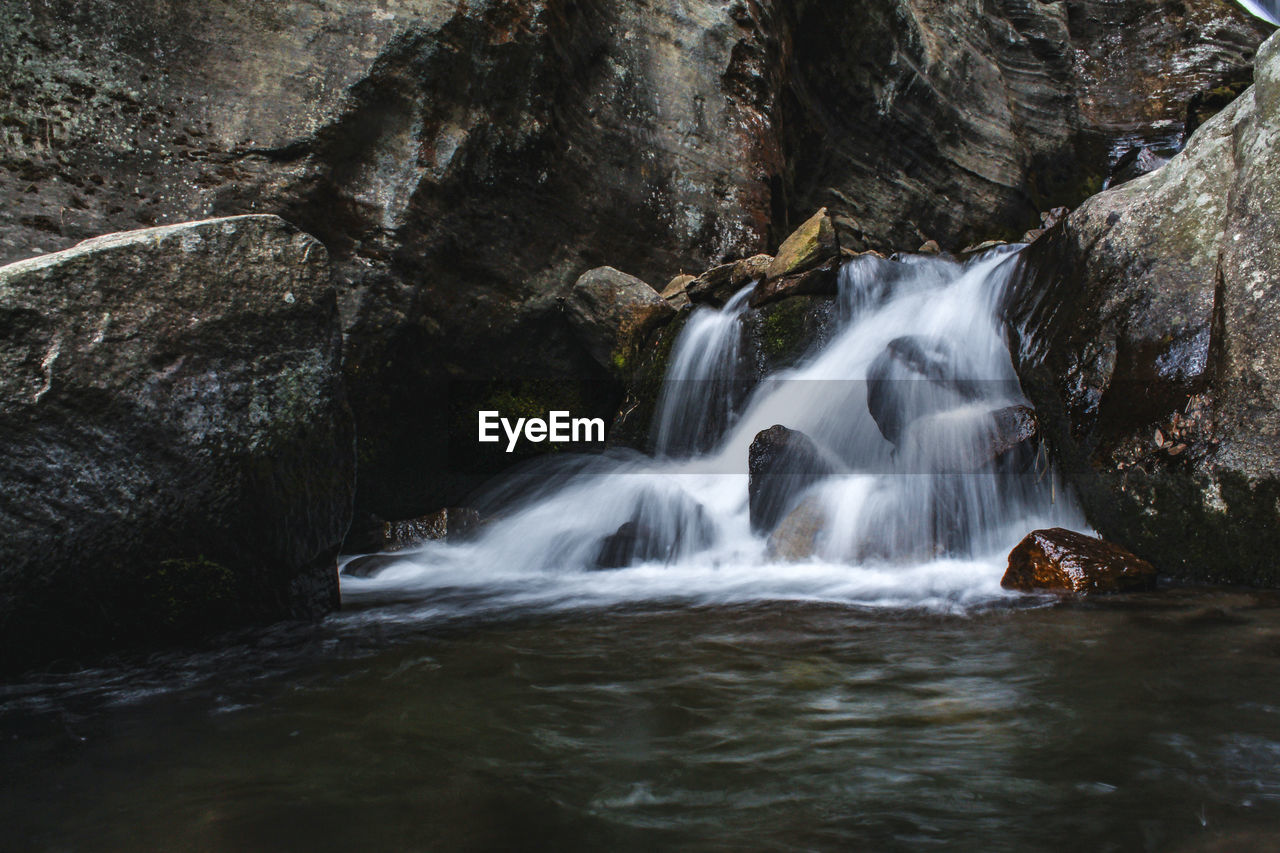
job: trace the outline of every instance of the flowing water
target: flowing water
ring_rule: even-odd
[[[655,452],[555,458],[496,482],[484,504],[490,519],[473,539],[397,554],[373,577],[343,577],[344,610],[319,625],[285,626],[222,637],[206,649],[111,661],[78,673],[33,675],[0,688],[0,850],[924,850],[1266,850],[1280,837],[1280,599],[1270,594],[1181,589],[1083,602],[1007,593],[998,586],[1007,550],[1030,528],[1084,525],[1041,458],[993,456],[994,413],[1022,403],[996,313],[1012,256],[1000,251],[962,265],[935,258],[861,259],[843,269],[833,328],[800,362],[748,388],[741,378],[748,293],[690,317],[676,345],[654,428]],[[766,530],[752,531],[746,459],[756,433],[779,422],[810,436],[827,476],[783,494],[782,516],[808,513],[824,522],[800,559],[780,560]]]

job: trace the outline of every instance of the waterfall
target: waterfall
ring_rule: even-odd
[[[1280,0],[1238,0],[1239,4],[1252,14],[1272,24],[1280,25]]]
[[[482,503],[491,520],[471,542],[431,543],[402,557],[374,577],[343,579],[347,598],[426,595],[464,587],[504,601],[553,606],[671,596],[696,599],[817,598],[872,604],[953,605],[1001,596],[998,583],[1006,553],[1028,530],[1052,525],[1084,529],[1084,522],[1041,456],[1022,450],[996,459],[1003,419],[1028,416],[997,314],[1016,256],[1004,248],[963,263],[938,257],[854,258],[841,270],[837,332],[793,367],[776,372],[742,394],[739,352],[749,287],[720,310],[700,307],[687,322],[674,347],[654,423],[656,456],[618,448],[600,455],[547,458],[493,485]],[[811,486],[790,497],[777,531],[752,532],[748,498],[748,453],[755,436],[776,423],[804,432],[828,469]],[[800,530],[803,548],[786,539],[788,529]]]

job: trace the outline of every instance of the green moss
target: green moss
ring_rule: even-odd
[[[792,298],[783,300],[762,310],[760,346],[765,356],[777,367],[784,367],[797,359],[807,350],[809,341],[806,332],[806,314],[809,307],[809,300]]]

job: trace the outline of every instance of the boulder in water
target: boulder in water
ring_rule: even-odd
[[[768,553],[774,559],[793,562],[811,558],[816,554],[820,537],[827,524],[826,514],[818,500],[811,497],[804,500],[788,513],[774,529],[768,538]]]
[[[1280,585],[1280,323],[1280,145],[1280,36],[1272,36],[1259,51],[1254,86],[1195,132],[1184,151],[1157,172],[1091,198],[1023,255],[1024,270],[1012,287],[1008,314],[1017,334],[1016,367],[1059,466],[1079,496],[1089,523],[1107,538],[1141,552],[1170,574],[1191,580]]]
[[[1003,588],[1028,592],[1062,592],[1084,594],[1139,591],[1154,589],[1158,575],[1152,565],[1117,545],[1063,528],[1052,528],[1031,532],[1010,552],[1007,571],[1000,582]]]
[[[775,257],[766,270],[766,280],[772,280],[794,275],[814,268],[826,262],[840,257],[840,247],[833,222],[824,207],[806,221],[782,243]]]
[[[832,466],[812,440],[803,433],[780,425],[775,425],[756,435],[749,449],[749,509],[752,529],[758,532],[771,530],[800,494],[817,481],[831,474],[833,470]]]
[[[950,342],[943,339],[917,336],[905,336],[893,339],[867,369],[867,400],[869,410],[883,436],[894,445],[899,444],[907,427],[916,420],[962,403],[972,402],[984,396],[981,384],[972,378],[972,372]]]
[[[0,667],[136,640],[198,635],[237,623],[325,613],[338,605],[336,555],[351,518],[355,459],[351,416],[341,387],[339,317],[326,251],[316,240],[274,216],[246,216],[175,225],[101,237],[64,251],[0,268],[0,482]]]
[[[675,311],[654,288],[637,278],[610,267],[601,267],[588,271],[579,277],[564,305],[570,321],[583,344],[597,362],[620,378],[626,379],[629,367],[640,346],[654,329],[674,316]]]
[[[993,410],[976,407],[952,409],[919,418],[905,430],[901,441],[905,457],[920,472],[953,473],[968,473],[986,470],[1016,471],[1026,469],[1034,459],[1038,429],[1034,411],[1027,406],[1017,405]]]

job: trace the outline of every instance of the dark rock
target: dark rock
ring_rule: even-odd
[[[600,267],[580,275],[564,305],[571,324],[581,340],[597,363],[625,381],[628,376],[628,368],[640,347],[652,331],[675,315],[675,311],[654,288],[637,278],[610,267]]]
[[[859,5],[855,15],[844,4],[798,3],[790,45],[794,59],[783,105],[784,150],[795,177],[786,185],[787,213],[800,218],[822,204],[829,208],[843,247],[893,249],[917,246],[930,236],[946,248],[994,237],[1013,240],[1034,225],[1038,211],[1061,205],[1074,206],[1102,188],[1115,139],[1154,140],[1178,128],[1191,95],[1236,76],[1271,29],[1229,1],[1168,3],[1157,0],[1067,0],[1053,3],[1006,0],[975,6],[909,0]],[[788,224],[775,217],[775,229]]]
[[[602,540],[594,565],[596,569],[620,569],[637,563],[659,561],[670,562],[681,555],[704,549],[714,541],[715,532],[702,506],[684,495],[668,496],[652,495],[642,503],[636,517],[620,526],[617,531]]]
[[[701,274],[687,286],[686,293],[692,302],[722,308],[743,285],[735,285],[734,272],[737,267],[737,262],[718,265]]]
[[[1109,542],[1061,528],[1053,528],[1031,532],[1010,552],[1007,571],[1000,582],[1003,588],[1028,592],[1061,592],[1083,594],[1127,592],[1154,589],[1158,574],[1150,563]]]
[[[403,550],[430,541],[450,540],[461,538],[481,521],[477,510],[466,508],[447,508],[420,518],[383,523],[381,534],[382,544],[378,550],[392,552]]]
[[[63,252],[0,268],[0,442],[7,449],[0,462],[0,626],[4,666],[126,642],[193,636],[242,622],[319,615],[338,606],[336,555],[351,519],[354,467],[352,424],[341,387],[339,325],[326,252],[315,240],[272,215],[191,223],[103,237]]]
[[[779,370],[794,366],[805,356],[828,342],[834,337],[839,325],[839,309],[835,298],[828,296],[796,296],[769,303],[763,306],[746,311],[742,317],[743,339],[743,359],[755,379],[762,379]]]
[[[1169,152],[1168,156],[1163,155],[1148,147],[1137,147],[1131,149],[1119,158],[1113,167],[1107,182],[1107,187],[1114,187],[1156,170],[1166,164],[1173,152]]]
[[[885,439],[896,445],[900,443],[905,429],[914,421],[962,403],[972,402],[983,397],[984,390],[979,382],[972,378],[972,371],[948,341],[942,339],[906,336],[893,339],[867,369],[867,398],[869,411]]]
[[[1129,547],[1181,578],[1280,585],[1280,406],[1280,244],[1280,145],[1280,39],[1272,37],[1260,52],[1255,86],[1197,131],[1184,151],[1158,172],[1096,196],[1025,253],[1023,277],[1011,291],[1009,314],[1016,330],[1018,372],[1060,465],[1079,494],[1090,524],[1108,539]]]
[[[814,483],[832,473],[834,468],[808,436],[780,425],[775,425],[756,435],[749,450],[749,510],[752,529],[758,532],[771,530],[792,506],[797,497]]]
[[[673,348],[692,312],[688,307],[679,312],[676,318],[653,333],[641,349],[621,403],[613,419],[609,434],[609,444],[643,450],[653,449],[650,432]]]
[[[753,307],[759,307],[791,296],[812,295],[834,295],[838,293],[840,267],[843,262],[843,258],[833,258],[814,268],[798,273],[768,280],[758,285],[752,292],[749,303]]]

